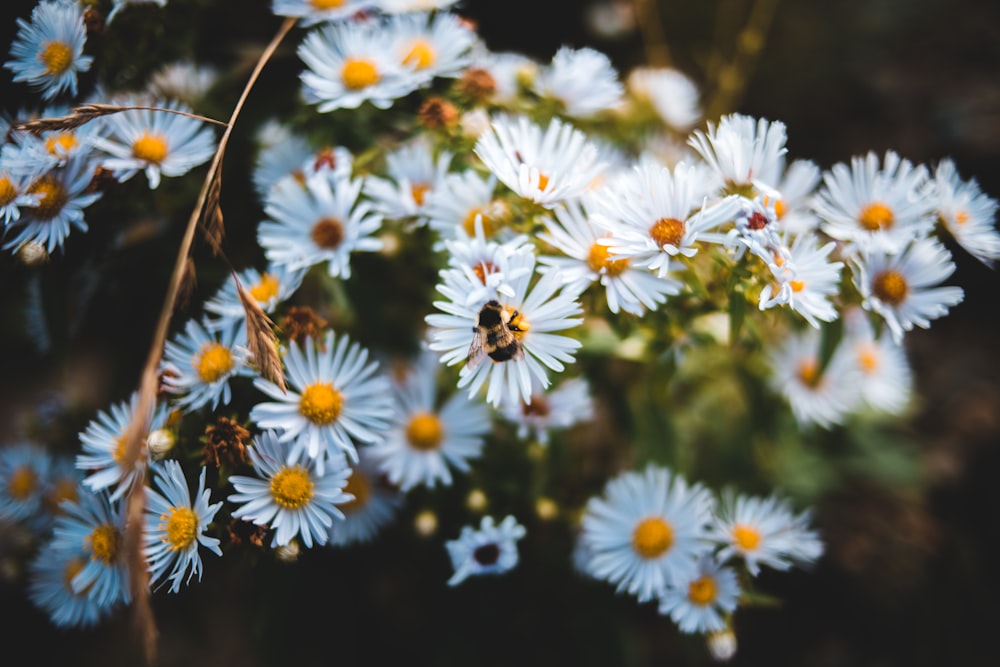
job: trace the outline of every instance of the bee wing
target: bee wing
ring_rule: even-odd
[[[480,365],[487,355],[483,341],[483,337],[479,330],[477,329],[472,340],[467,357],[466,364],[467,368],[471,371]]]

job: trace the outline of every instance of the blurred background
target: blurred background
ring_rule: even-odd
[[[742,610],[735,619],[739,646],[733,665],[994,665],[1000,504],[995,482],[1000,466],[1000,329],[996,314],[998,275],[951,244],[958,270],[948,283],[965,288],[966,300],[926,331],[916,330],[905,339],[918,386],[913,418],[890,429],[860,425],[854,433],[811,434],[816,454],[777,463],[762,455],[763,476],[738,468],[751,491],[777,487],[811,506],[828,551],[812,571],[764,574],[760,587],[783,601],[780,606]],[[204,581],[176,595],[154,595],[162,664],[303,665],[404,662],[409,665],[616,665],[711,664],[702,641],[681,635],[652,605],[640,605],[570,568],[573,535],[566,525],[517,515],[529,527],[518,568],[502,578],[471,579],[453,591],[443,584],[451,572],[441,543],[456,536],[471,479],[433,497],[413,497],[397,524],[368,546],[304,553],[295,566],[268,558],[206,559]],[[538,2],[465,0],[455,10],[477,23],[479,33],[492,49],[523,52],[546,62],[562,44],[594,47],[610,55],[623,73],[649,59],[649,25],[659,25],[671,64],[702,84],[741,48],[754,50],[738,33],[753,11],[773,10],[757,56],[746,61],[745,85],[727,109],[787,123],[789,156],[811,159],[824,168],[869,151],[894,150],[918,164],[953,157],[963,178],[975,177],[988,195],[1000,199],[1000,4],[992,0],[823,0],[667,2],[581,2],[542,7]],[[0,260],[2,360],[0,411],[6,442],[15,441],[29,424],[73,452],[75,436],[91,417],[136,384],[180,231],[200,183],[164,184],[150,203],[172,226],[133,227],[134,238],[114,236],[94,225],[72,250],[40,270],[51,345],[42,352],[26,323],[27,270],[6,254]],[[166,8],[132,7],[114,20],[124,45],[102,55],[137,78],[157,62],[187,56],[226,67],[236,92],[257,55],[279,24],[264,0],[170,0]],[[17,577],[3,576],[0,585],[5,660],[18,663],[118,666],[141,664],[126,611],[90,631],[56,630],[26,600]],[[234,249],[250,238],[260,214],[250,193],[248,143],[234,142],[224,173],[227,228]],[[554,480],[569,497],[596,492],[621,456],[599,439],[615,437],[599,427],[585,434],[566,469],[584,481]],[[290,46],[268,68],[244,115],[248,124],[293,102],[298,65]],[[530,476],[521,451],[495,451],[476,469],[481,476],[502,475],[515,487]],[[0,10],[0,44],[6,57],[18,17],[27,17],[35,2],[6,0]],[[424,539],[413,536],[412,517],[432,502],[451,532]],[[0,101],[8,114],[24,107],[28,98],[0,71]],[[226,119],[236,93],[202,112]],[[608,374],[607,395],[629,373]],[[733,456],[731,451],[708,449],[704,455]]]

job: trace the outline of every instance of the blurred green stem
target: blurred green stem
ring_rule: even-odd
[[[737,34],[735,41],[735,51],[731,60],[719,66],[714,77],[715,86],[713,94],[706,108],[705,118],[712,120],[732,111],[736,108],[748,83],[753,69],[766,42],[767,35],[776,12],[778,0],[755,0],[745,27]]]
[[[635,0],[635,10],[637,22],[642,35],[643,44],[646,55],[647,64],[654,67],[670,67],[672,60],[663,30],[663,26],[658,4],[659,0]]]

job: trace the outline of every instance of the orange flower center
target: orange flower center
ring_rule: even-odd
[[[872,285],[872,291],[882,301],[890,305],[895,306],[903,302],[907,295],[909,290],[907,281],[900,273],[890,270],[882,272],[875,276]]]
[[[759,546],[761,539],[761,534],[755,527],[743,524],[738,524],[733,527],[731,534],[734,542],[742,551],[751,551],[755,549]]]
[[[10,494],[13,499],[23,501],[29,498],[34,492],[37,487],[38,477],[34,470],[27,466],[20,466],[13,471],[10,475],[7,482],[7,487]]]
[[[40,200],[37,206],[31,207],[34,216],[42,220],[50,220],[56,217],[62,210],[70,198],[61,182],[49,174],[40,178],[29,188],[29,194],[40,195]]]
[[[347,59],[343,66],[341,73],[343,83],[349,90],[359,90],[375,84],[381,79],[376,66],[371,60],[356,58],[358,59]]]
[[[707,606],[715,600],[717,592],[717,587],[715,581],[712,577],[706,575],[698,578],[691,582],[688,588],[688,599],[694,604],[701,606]]]
[[[878,201],[869,205],[862,210],[858,218],[858,222],[865,230],[874,232],[879,230],[891,228],[894,223],[894,215],[891,209]]]
[[[68,44],[58,41],[50,41],[45,43],[44,47],[38,54],[39,61],[45,66],[47,74],[55,76],[60,75],[67,71],[73,62],[73,50]]]
[[[161,135],[150,133],[145,133],[134,141],[132,148],[133,156],[138,159],[146,161],[152,164],[159,164],[168,156],[168,146],[165,138]]]
[[[260,281],[248,290],[251,295],[259,304],[267,303],[278,295],[280,286],[280,282],[278,278],[270,274],[265,273],[261,275]]]
[[[662,247],[668,245],[679,247],[685,231],[685,222],[674,218],[661,218],[652,225],[649,230],[649,234],[658,247]]]
[[[284,467],[271,478],[270,485],[270,492],[273,499],[282,508],[295,510],[301,508],[310,502],[314,494],[314,485],[307,471],[301,466],[297,465],[292,467]]]
[[[318,425],[324,425],[332,423],[340,416],[343,405],[343,395],[335,389],[328,383],[315,383],[306,387],[300,398],[299,405],[299,412],[310,421]]]
[[[187,507],[171,507],[169,513],[161,516],[161,520],[166,522],[166,534],[163,539],[169,543],[169,550],[178,551],[186,549],[195,541],[198,523],[197,517],[193,510]]]
[[[407,426],[406,431],[406,437],[411,447],[420,451],[431,451],[439,448],[444,436],[444,430],[440,418],[435,414],[428,412],[414,414]]]
[[[615,259],[611,259],[608,246],[594,242],[589,250],[587,262],[589,267],[596,273],[602,273],[612,277],[616,277],[628,269],[629,263],[628,258]]]
[[[642,558],[653,559],[662,555],[670,549],[673,543],[673,529],[663,518],[654,516],[641,520],[634,529],[632,537],[632,545],[635,550]]]
[[[204,343],[199,353],[194,356],[192,363],[201,381],[205,383],[215,382],[224,377],[234,368],[234,361],[232,353],[226,346],[214,341]]]
[[[343,492],[353,495],[354,499],[344,504],[337,506],[346,513],[356,512],[366,506],[370,498],[372,492],[371,483],[367,475],[356,467],[348,479]]]
[[[322,219],[315,224],[310,233],[312,241],[321,249],[330,250],[336,249],[340,245],[344,238],[344,227],[340,220],[332,217]]]
[[[436,53],[432,44],[426,40],[422,39],[417,39],[412,45],[409,51],[403,60],[404,64],[413,66],[417,69],[424,69],[432,65],[436,59]]]

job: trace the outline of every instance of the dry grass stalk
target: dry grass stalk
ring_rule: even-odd
[[[283,39],[297,21],[291,17],[286,19],[260,57],[233,111],[216,151],[188,223],[177,254],[173,271],[161,309],[140,381],[136,411],[128,428],[129,435],[122,464],[125,471],[135,469],[140,459],[145,462],[145,434],[150,426],[149,421],[156,398],[159,378],[159,368],[170,322],[176,307],[189,260],[195,232],[202,217],[209,191],[218,174],[233,127],[264,66]],[[133,585],[133,605],[134,619],[143,645],[147,665],[155,664],[157,630],[149,599],[147,567],[142,552],[142,511],[145,505],[145,486],[140,483],[131,487],[127,500],[130,518],[138,516],[126,529],[126,562],[129,566],[130,581]],[[91,119],[104,105],[88,105],[92,108]]]
[[[205,239],[213,251],[213,255],[217,257],[222,254],[222,242],[225,234],[224,221],[221,206],[221,170],[216,172],[215,177],[209,189],[201,223],[201,228]]]
[[[99,117],[130,110],[145,110],[167,112],[192,118],[223,126],[227,125],[222,121],[176,109],[151,106],[131,105],[116,105],[97,103],[90,103],[73,108],[70,114],[62,116],[34,119],[18,123],[12,125],[12,129],[36,133],[73,129]]]
[[[273,323],[269,317],[261,308],[254,297],[247,292],[234,273],[232,278],[235,280],[238,294],[246,315],[248,346],[258,371],[264,378],[274,383],[284,392],[286,388],[283,370],[280,357],[277,348],[277,339],[273,330]]]

